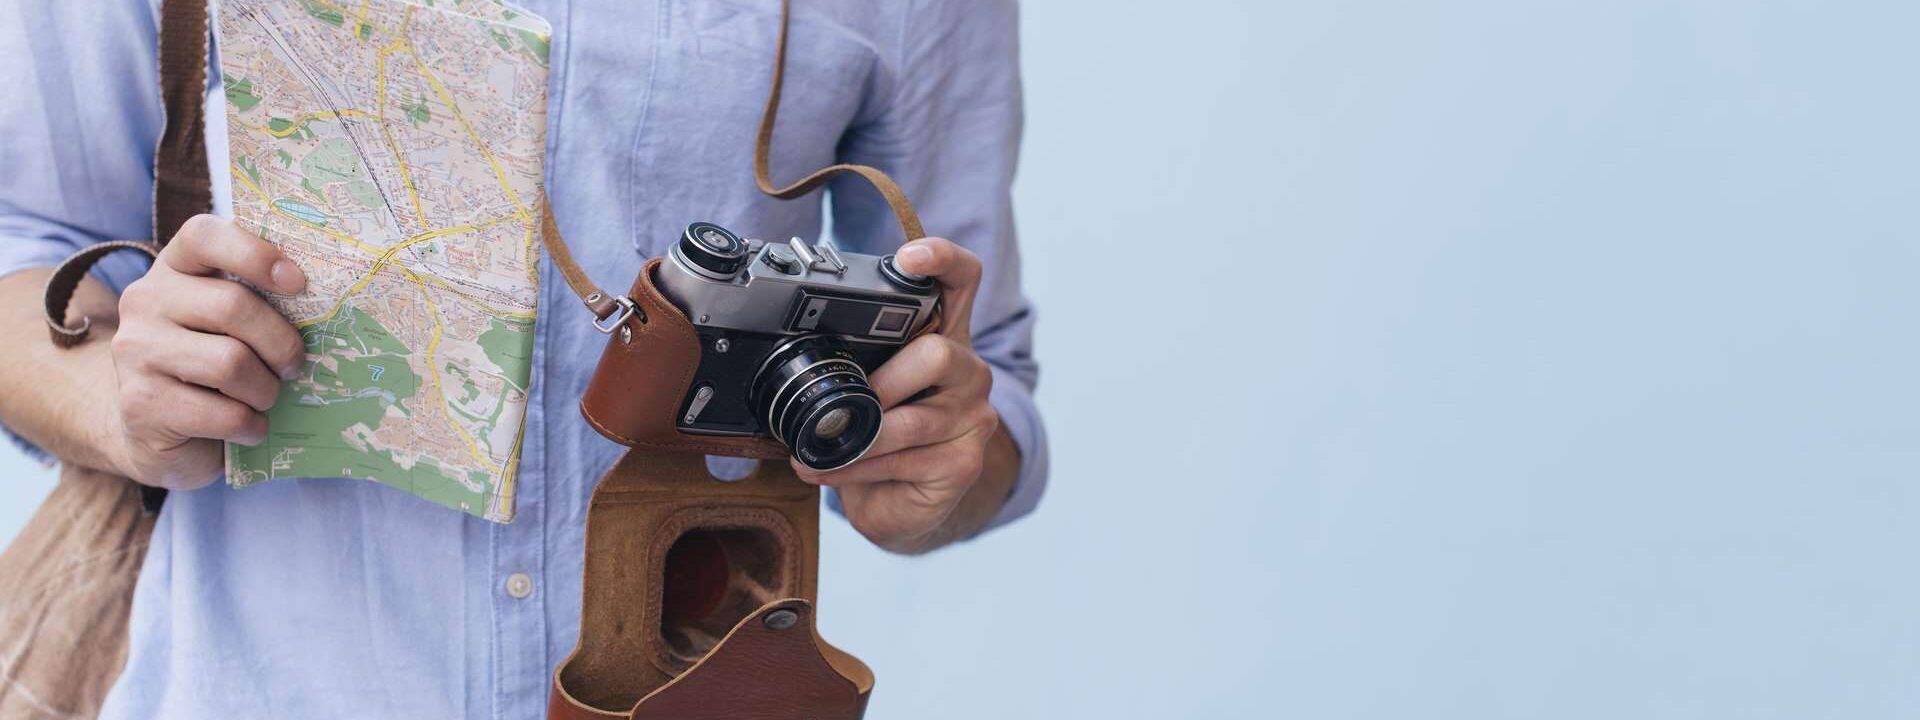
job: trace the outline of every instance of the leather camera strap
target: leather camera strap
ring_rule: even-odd
[[[753,156],[753,169],[757,186],[765,195],[784,200],[802,197],[838,175],[851,173],[863,177],[878,190],[895,214],[904,234],[903,242],[926,236],[917,212],[903,190],[884,172],[874,167],[856,164],[837,164],[818,170],[787,186],[777,186],[771,178],[771,150],[784,83],[792,0],[782,0],[780,22],[776,45],[771,84],[757,133]],[[542,238],[559,273],[593,313],[605,332],[620,324],[609,319],[623,311],[635,312],[633,300],[625,297],[611,297],[592,282],[571,255],[554,220],[549,206]]]
[[[882,195],[895,214],[908,242],[926,236],[916,210],[904,192],[891,178],[879,169],[860,164],[838,164],[823,168],[785,187],[776,187],[770,177],[770,156],[777,115],[783,89],[790,24],[791,0],[782,0],[781,19],[775,54],[771,86],[758,131],[754,153],[754,172],[757,185],[763,193],[781,199],[791,199],[805,195],[835,176],[846,173],[857,174],[869,181]]]

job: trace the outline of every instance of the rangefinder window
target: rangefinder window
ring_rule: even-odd
[[[894,338],[904,337],[913,317],[914,311],[906,309],[889,307],[881,310],[869,334],[877,337]]]
[[[865,296],[818,290],[802,290],[787,324],[788,331],[798,333],[820,333],[838,336],[854,341],[894,341],[903,338],[919,310],[918,303],[903,303]]]

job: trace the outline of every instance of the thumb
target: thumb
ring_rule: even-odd
[[[970,319],[982,274],[982,264],[974,253],[945,238],[929,237],[910,241],[895,254],[901,270],[935,278],[941,286],[942,322],[939,332],[950,339],[971,347]]]

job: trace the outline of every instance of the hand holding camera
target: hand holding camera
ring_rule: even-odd
[[[907,552],[923,549],[982,477],[987,464],[989,446],[999,428],[999,417],[987,400],[993,379],[986,363],[971,349],[970,318],[982,271],[979,259],[967,249],[942,238],[924,238],[905,245],[894,257],[902,270],[938,281],[943,315],[940,328],[907,344],[870,376],[884,410],[882,427],[872,449],[859,461],[838,470],[820,471],[793,463],[801,479],[838,488],[849,520],[867,539],[888,550]]]
[[[680,431],[694,435],[772,436],[791,450],[793,467],[804,481],[838,487],[850,522],[875,544],[900,553],[936,547],[949,533],[966,534],[986,517],[950,520],[989,465],[1002,470],[991,484],[1004,494],[1019,463],[1010,439],[998,438],[1000,462],[988,462],[1000,420],[988,401],[993,375],[971,348],[970,318],[982,271],[975,254],[943,238],[922,238],[883,258],[839,251],[831,243],[745,241],[716,225],[695,222],[673,248],[659,278],[660,290],[692,320],[701,344],[701,360],[676,418]],[[998,501],[971,504],[997,509]]]

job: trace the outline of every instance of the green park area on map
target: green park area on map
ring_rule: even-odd
[[[545,99],[550,32],[544,21],[496,0],[365,0],[348,4],[319,0],[226,0],[218,14],[235,220],[276,245],[308,275],[308,291],[299,296],[266,295],[307,340],[307,362],[268,414],[270,434],[258,447],[228,445],[227,480],[239,488],[287,477],[373,480],[484,518],[505,523],[513,514],[513,484],[529,395],[539,256],[536,234],[544,208]]]

